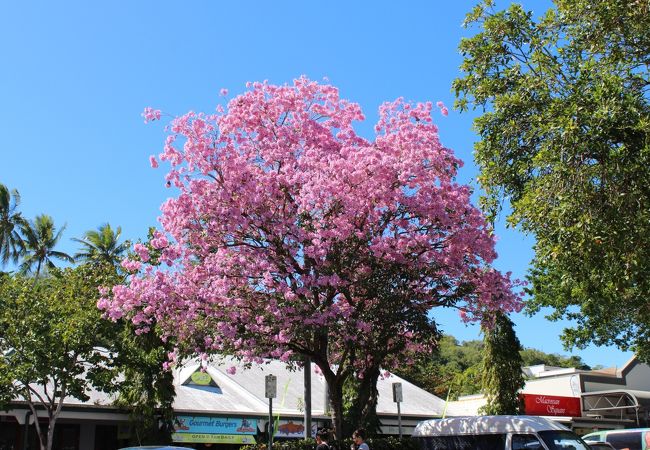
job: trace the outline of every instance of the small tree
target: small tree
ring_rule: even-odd
[[[522,368],[523,362],[520,353],[522,347],[514,331],[514,323],[504,314],[498,313],[492,326],[484,329],[484,355],[482,365],[482,388],[488,403],[479,411],[483,414],[493,415],[520,414],[520,407],[519,392],[525,384]]]
[[[509,278],[488,267],[495,257],[493,234],[479,210],[470,205],[470,189],[453,181],[461,162],[441,144],[431,118],[431,103],[412,105],[401,100],[381,106],[374,142],[357,135],[351,123],[365,119],[358,105],[339,98],[338,89],[301,78],[289,87],[256,82],[250,91],[230,101],[229,110],[210,115],[190,113],[174,120],[161,158],[172,163],[167,178],[181,193],[164,204],[161,222],[166,233],[158,232],[151,244],[162,251],[160,260],[173,267],[170,271],[148,264],[150,253],[143,245],[134,247],[140,257],[124,265],[134,273],[127,286],[117,286],[101,304],[115,320],[126,315],[143,330],[158,327],[164,337],[176,337],[180,353],[225,352],[254,360],[269,356],[290,362],[293,355],[307,356],[318,365],[328,384],[337,438],[342,438],[342,398],[344,381],[353,376],[370,388],[360,389],[371,402],[380,368],[407,363],[410,354],[435,346],[436,327],[429,313],[435,307],[463,307],[466,320],[482,319],[487,311],[519,309],[519,297],[512,293]],[[146,119],[159,119],[159,111],[145,110]]]
[[[98,295],[98,286],[108,284],[115,280],[112,271],[89,270],[88,266],[66,270],[51,269],[46,277],[28,278],[21,275],[3,276],[0,280],[0,407],[16,399],[24,400],[36,418],[38,407],[46,411],[48,422],[44,429],[37,419],[35,423],[41,450],[51,450],[56,422],[66,397],[71,397],[84,401],[88,400],[87,390],[92,386],[108,389],[111,378],[110,374],[111,354],[106,350],[109,342],[105,338],[113,333],[114,324],[100,319],[100,314],[94,306]]]

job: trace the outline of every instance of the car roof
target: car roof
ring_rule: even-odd
[[[584,436],[586,436],[599,435],[604,433],[609,434],[619,433],[634,432],[645,432],[650,431],[650,428],[630,428],[628,429],[619,429],[605,430],[601,430],[595,431]]]
[[[460,417],[440,419],[436,419],[420,422],[416,427],[412,436],[416,437],[454,435],[481,434],[490,434],[516,432],[536,432],[548,430],[555,430],[570,431],[568,428],[554,421],[542,417],[534,416],[470,416],[466,417]]]

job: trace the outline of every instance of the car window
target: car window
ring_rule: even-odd
[[[540,450],[543,448],[541,443],[535,435],[529,434],[512,434],[511,446],[512,450]]]
[[[609,444],[601,443],[593,443],[587,442],[587,443],[591,448],[593,450],[612,450],[612,448]]]
[[[613,445],[616,449],[621,450],[642,450],[641,432],[637,431],[635,432],[625,432],[611,433],[607,435],[605,440]]]
[[[439,436],[420,438],[424,440],[423,450],[505,450],[506,434],[482,434],[480,435]]]
[[[549,449],[550,450],[590,450],[588,446],[576,435],[572,432],[568,431],[562,431],[542,431],[538,433]]]

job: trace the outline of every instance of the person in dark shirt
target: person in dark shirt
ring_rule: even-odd
[[[330,447],[327,441],[328,441],[329,437],[329,433],[324,429],[320,429],[316,434],[316,444],[317,442],[316,450],[330,450]]]

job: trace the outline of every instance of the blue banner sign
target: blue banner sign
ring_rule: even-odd
[[[192,416],[181,415],[176,416],[175,433],[215,434],[229,434],[233,435],[240,434],[257,434],[257,419],[241,418],[207,417],[209,416]]]

